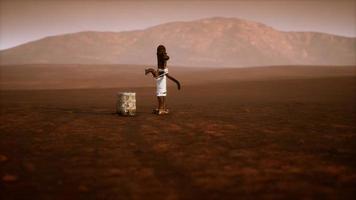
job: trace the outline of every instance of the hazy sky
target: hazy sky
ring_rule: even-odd
[[[186,21],[208,17],[221,16],[242,18],[261,22],[280,30],[291,31],[316,31],[356,37],[356,0],[255,0],[223,1],[214,0],[202,1],[176,0],[166,1],[140,1],[128,0],[124,1],[106,0],[0,0],[0,49],[4,49],[47,36],[88,30],[101,31],[117,31],[141,29],[171,21]]]

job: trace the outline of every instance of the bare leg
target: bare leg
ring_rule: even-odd
[[[164,95],[162,98],[162,109],[165,110],[166,110],[166,98]]]
[[[162,97],[158,96],[157,95],[158,105],[157,107],[154,111],[155,114],[160,114],[162,109]]]
[[[159,115],[166,114],[168,114],[168,109],[166,107],[166,97],[162,96],[159,96],[157,97],[158,101],[158,108],[153,112]]]
[[[164,109],[163,105],[164,107],[164,99],[163,98],[165,97],[160,96],[156,98],[158,98],[158,108],[159,110],[163,110]]]
[[[166,106],[166,97],[164,96],[160,96],[159,98],[158,96],[159,106],[157,114],[161,115],[162,114],[168,114],[169,111],[168,110]]]
[[[169,113],[169,110],[168,110],[166,102],[167,102],[167,97],[164,97],[163,105],[164,109],[164,113],[167,114]]]

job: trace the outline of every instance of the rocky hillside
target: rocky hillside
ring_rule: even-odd
[[[230,67],[276,65],[356,65],[356,38],[351,38],[321,33],[309,32],[285,32],[279,31],[260,23],[233,18],[211,18],[188,22],[174,22],[160,25],[143,30],[120,32],[82,32],[48,37],[5,50],[0,51],[0,61],[2,65],[9,64],[71,64],[75,63],[84,64],[139,64],[156,65],[155,51],[157,45],[164,44],[167,48],[168,53],[171,57],[169,64],[173,65],[196,66],[215,66]]]

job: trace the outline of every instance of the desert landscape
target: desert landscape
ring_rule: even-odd
[[[319,1],[281,0],[265,1],[227,0],[171,1],[157,0],[106,1],[90,0],[60,1],[15,0],[0,0],[0,200],[213,200],[258,199],[356,199],[356,9],[356,0],[327,0]],[[136,109],[135,116],[121,116],[118,112],[127,113],[123,106],[118,106],[118,102]],[[117,98],[123,92],[131,98]],[[165,78],[171,79],[167,82],[168,93],[165,99],[166,89]],[[164,108],[166,98],[169,112]]]
[[[1,99],[0,128],[0,199],[297,199],[352,199],[355,195],[356,173],[355,150],[356,124],[356,66],[280,66],[241,68],[206,68],[170,66],[170,73],[182,81],[182,91],[177,91],[173,84],[168,87],[168,103],[171,113],[166,116],[158,116],[151,113],[156,104],[154,82],[152,78],[144,75],[144,65],[48,65],[1,65],[0,90]],[[115,114],[116,94],[125,91],[137,92],[137,115],[133,117],[122,117]]]

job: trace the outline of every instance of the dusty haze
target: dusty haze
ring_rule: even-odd
[[[347,36],[356,36],[355,17],[355,0],[343,0],[339,1],[325,0],[296,1],[298,0],[236,1],[121,1],[86,1],[82,0],[68,1],[1,0],[0,25],[0,49],[4,49],[51,35],[55,35],[72,32],[87,31],[116,31],[143,29],[151,26],[173,21],[187,21],[218,16],[225,17],[233,17],[261,22],[276,29],[284,31],[315,31]]]
[[[0,64],[90,64],[142,64],[151,66],[156,64],[155,48],[160,44],[165,44],[171,57],[169,65],[212,67],[235,67],[281,65],[356,65],[356,38],[351,38],[321,33],[309,32],[285,32],[274,29],[261,23],[235,18],[227,18],[215,17],[185,22],[173,22],[151,27],[145,30],[121,32],[83,32],[49,37],[6,50],[0,51]]]

